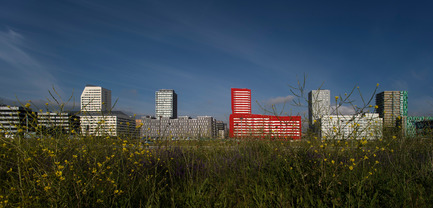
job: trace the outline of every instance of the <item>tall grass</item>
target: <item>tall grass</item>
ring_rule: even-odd
[[[428,206],[433,203],[432,189],[433,180],[432,139],[385,138],[377,141],[326,141],[312,138],[294,142],[289,140],[261,140],[251,139],[240,141],[233,140],[203,141],[168,141],[152,144],[120,138],[101,138],[88,136],[77,139],[46,138],[16,139],[1,138],[0,155],[0,172],[1,178],[0,203],[4,206],[39,207],[46,206],[78,207],[97,206],[117,206],[136,207],[157,206],[161,207],[174,206],[209,207],[219,206],[240,207],[250,206],[271,207],[352,206],[365,207]]]

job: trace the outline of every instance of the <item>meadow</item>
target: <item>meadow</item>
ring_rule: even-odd
[[[427,207],[433,204],[433,143],[432,136],[420,138],[406,138],[389,134],[378,140],[323,140],[316,137],[308,137],[296,141],[288,139],[255,139],[251,138],[216,140],[207,139],[184,141],[158,140],[150,142],[119,137],[98,137],[60,134],[31,138],[0,138],[0,206],[5,207],[332,207]]]

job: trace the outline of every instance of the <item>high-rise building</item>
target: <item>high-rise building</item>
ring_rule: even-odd
[[[242,138],[257,137],[290,138],[297,139],[301,139],[301,116],[291,116],[263,115],[251,114],[251,89],[246,89],[232,88],[231,91],[232,109],[232,113],[230,116],[230,137],[238,137]]]
[[[163,118],[161,117],[168,118],[177,118],[177,95],[174,90],[170,89],[162,89],[155,92],[155,114],[156,118]]]
[[[251,114],[251,90],[249,89],[232,88],[231,91],[231,102],[232,114]]]
[[[407,109],[408,101],[408,96],[407,91],[385,91],[376,95],[376,103],[377,107],[376,111],[383,120],[384,124],[384,127],[396,127],[398,120],[406,117],[408,113]],[[404,128],[404,126],[401,127]]]
[[[106,89],[99,86],[90,85],[86,85],[82,93],[81,98],[81,111],[87,111],[91,112],[96,111],[110,111],[111,109],[111,90]]]
[[[309,118],[309,122],[310,128],[312,128],[315,122],[319,121],[323,116],[331,114],[330,113],[330,90],[313,90],[309,92],[308,97]]]

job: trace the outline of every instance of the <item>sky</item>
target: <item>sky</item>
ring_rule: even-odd
[[[208,115],[227,122],[231,111],[230,88],[247,88],[252,90],[252,112],[258,114],[266,113],[273,103],[278,111],[288,115],[304,115],[307,110],[304,99],[309,91],[321,88],[330,90],[333,104],[335,95],[341,97],[355,89],[350,99],[358,106],[364,105],[361,99],[368,100],[376,92],[391,90],[408,90],[408,115],[433,115],[433,6],[432,1],[230,1],[220,0],[211,1],[201,0],[193,1],[141,0],[122,1],[100,0],[29,0],[25,1],[1,1],[0,14],[0,103],[24,103],[31,100],[38,109],[49,99],[52,106],[54,102],[51,93],[60,102],[67,102],[67,107],[79,106],[80,96],[86,84],[98,85],[111,90],[115,109],[131,114],[144,115],[155,115],[155,91],[162,89],[174,89],[178,96],[178,114],[191,116]],[[348,103],[342,108],[349,113],[353,111]],[[293,102],[299,99],[304,106],[294,106]],[[299,91],[298,82],[303,89]]]

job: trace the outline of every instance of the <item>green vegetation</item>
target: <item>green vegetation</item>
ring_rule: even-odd
[[[407,139],[395,136],[388,136],[379,140],[323,140],[312,138],[306,138],[301,141],[257,139],[231,140],[164,141],[148,144],[143,141],[120,138],[89,137],[69,138],[0,138],[0,175],[1,179],[0,202],[2,206],[41,207],[51,206],[70,207],[107,206],[124,207],[170,206],[199,207],[317,207],[341,206],[376,207],[428,206],[433,203],[433,146],[432,137]]]

